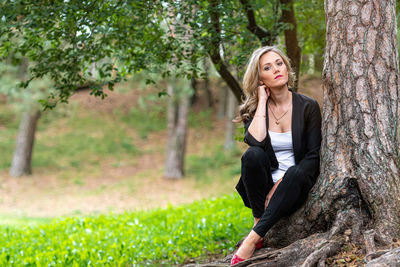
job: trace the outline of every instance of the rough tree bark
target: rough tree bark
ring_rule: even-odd
[[[326,258],[337,253],[345,242],[349,241],[364,247],[368,253],[364,260],[371,266],[396,266],[400,261],[399,249],[379,250],[400,237],[400,186],[397,133],[399,113],[398,106],[399,92],[397,30],[394,0],[359,0],[355,1],[335,0],[325,0],[327,36],[323,77],[324,98],[321,161],[321,173],[305,204],[291,216],[282,219],[267,233],[265,245],[276,249],[266,248],[256,253],[254,257],[237,265],[238,266],[324,266]],[[214,263],[227,263],[232,255]]]
[[[171,179],[176,179],[184,177],[184,160],[186,148],[187,127],[188,115],[190,104],[190,95],[185,92],[178,94],[176,88],[173,87],[178,85],[176,84],[172,85],[169,83],[167,87],[167,92],[170,97],[168,98],[167,111],[167,133],[168,131],[167,150],[164,177]]]

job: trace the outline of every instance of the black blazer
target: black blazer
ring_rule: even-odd
[[[320,108],[316,100],[298,93],[292,91],[293,96],[292,99],[292,138],[295,162],[295,165],[289,168],[298,168],[298,171],[308,177],[314,185],[319,174],[321,137],[321,113]],[[250,146],[256,146],[260,147],[266,152],[269,157],[272,171],[277,169],[279,165],[272,147],[270,137],[268,133],[269,120],[268,119],[268,105],[266,109],[267,113],[266,119],[267,133],[265,139],[259,142],[247,131],[252,121],[252,117],[250,120],[244,122],[245,133],[244,142]],[[236,188],[240,194],[244,193],[244,185],[240,176],[239,182],[236,187]]]

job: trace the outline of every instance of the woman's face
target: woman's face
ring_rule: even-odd
[[[272,51],[271,51],[262,55],[259,62],[260,66],[260,73],[259,75],[260,79],[267,87],[272,88],[282,87],[288,83],[288,73],[287,68],[283,60],[280,55]]]

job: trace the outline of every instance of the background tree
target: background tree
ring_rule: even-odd
[[[190,98],[193,91],[190,82],[184,79],[178,79],[174,81],[171,78],[167,86],[168,99],[167,114],[167,127],[168,133],[166,159],[164,177],[172,179],[182,178],[184,175],[184,161],[186,148],[188,116],[190,105]]]
[[[31,80],[47,77],[52,80],[55,90],[46,101],[41,101],[45,108],[52,108],[59,102],[67,102],[70,95],[78,89],[90,88],[95,96],[105,97],[104,84],[110,89],[128,74],[145,69],[160,73],[162,77],[171,75],[195,79],[199,76],[199,63],[209,55],[215,67],[239,100],[242,95],[240,83],[232,74],[228,64],[224,62],[219,49],[224,44],[234,44],[235,55],[230,60],[229,64],[237,64],[243,67],[248,55],[248,51],[260,44],[272,44],[283,27],[279,19],[279,1],[268,1],[266,6],[262,1],[253,2],[241,1],[227,1],[222,3],[212,0],[203,2],[195,1],[150,1],[146,2],[118,1],[99,2],[95,1],[57,1],[50,6],[36,2],[31,4],[25,1],[5,1],[0,6],[6,12],[0,23],[2,30],[0,40],[2,47],[0,55],[4,58],[12,54],[17,57],[26,57],[36,64],[30,69],[29,78],[22,85],[27,86]],[[187,69],[181,66],[184,61],[191,62],[191,68]],[[95,64],[98,75],[93,78],[92,69]],[[181,16],[180,20],[170,20],[171,16]],[[165,63],[174,67],[164,69]],[[18,37],[22,42],[14,42]],[[191,38],[187,38],[189,30]]]
[[[2,30],[0,40],[2,47],[0,54],[3,58],[12,54],[18,57],[26,57],[36,63],[30,70],[29,77],[23,86],[27,86],[32,80],[48,76],[53,83],[55,90],[46,101],[40,101],[47,108],[53,108],[59,101],[67,102],[70,95],[81,88],[90,88],[93,95],[104,97],[104,85],[111,89],[128,74],[134,73],[144,69],[156,73],[163,77],[170,75],[194,80],[201,75],[202,71],[199,67],[204,58],[209,56],[215,68],[239,101],[243,95],[238,77],[243,71],[250,51],[262,44],[273,44],[287,26],[281,19],[295,25],[294,9],[290,2],[281,4],[279,0],[261,1],[193,1],[158,1],[154,2],[110,1],[105,2],[91,1],[56,1],[52,6],[34,4],[24,1],[7,1],[0,4],[6,14],[0,23]],[[230,59],[225,61],[220,48],[225,46],[229,46]],[[231,65],[238,66],[238,76],[233,75]],[[94,65],[98,74],[93,78],[92,71]],[[185,155],[181,152],[177,153],[167,153],[167,155]],[[291,31],[287,36],[295,36],[295,31]],[[185,67],[183,62],[190,62],[189,68]],[[13,42],[19,37],[22,42]],[[286,4],[290,7],[286,13]],[[183,164],[171,164],[178,167]],[[228,129],[229,135],[234,131]]]
[[[219,73],[239,100],[242,94],[240,85],[222,62],[218,49],[219,45],[227,40],[236,40],[237,55],[229,64],[238,64],[244,67],[249,51],[261,44],[273,44],[284,26],[280,19],[279,2],[275,0],[263,1],[211,1],[142,1],[138,2],[126,1],[109,1],[105,2],[91,1],[75,1],[57,1],[50,5],[36,1],[32,3],[24,1],[5,1],[0,3],[5,15],[0,23],[2,29],[0,38],[1,46],[0,56],[4,57],[11,53],[18,54],[38,63],[30,72],[30,80],[47,76],[54,82],[55,92],[44,104],[46,108],[53,107],[58,101],[66,102],[68,98],[78,87],[90,87],[94,95],[104,97],[102,86],[107,85],[111,88],[129,73],[151,68],[164,76],[172,74],[169,69],[149,67],[153,63],[175,63],[179,70],[181,60],[188,59],[197,62],[208,54]],[[174,38],[170,33],[173,27],[164,27],[162,20],[170,15],[168,8],[179,10],[183,22],[187,23],[187,27],[178,29],[178,36],[189,28],[193,33],[193,39]],[[100,76],[95,80],[88,80],[84,75],[89,73],[91,64],[101,59],[108,59],[102,64],[97,66]],[[194,54],[184,53],[187,46],[197,50]],[[23,42],[18,44],[13,41],[19,36],[24,36]],[[180,75],[186,73],[174,73]]]
[[[33,65],[25,58],[19,60],[11,57],[6,61],[0,63],[0,93],[8,96],[8,100],[13,102],[12,106],[14,110],[21,114],[19,128],[13,157],[10,170],[10,175],[16,177],[31,174],[32,170],[31,165],[36,130],[38,121],[42,113],[42,109],[38,101],[39,100],[47,96],[52,91],[49,87],[50,82],[45,79],[33,81],[27,88],[20,88],[19,83],[23,82],[27,79],[28,68]],[[12,60],[16,60],[15,65],[11,64]]]

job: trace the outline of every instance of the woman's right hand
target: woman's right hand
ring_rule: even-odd
[[[270,97],[270,92],[268,87],[261,81],[259,82],[258,91],[258,95],[259,99],[263,99],[268,100],[269,95]]]

